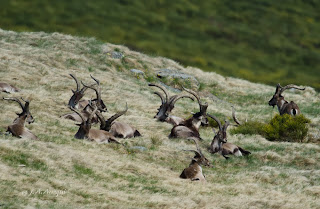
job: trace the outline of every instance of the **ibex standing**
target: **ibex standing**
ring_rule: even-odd
[[[174,105],[177,101],[178,100],[182,98],[190,98],[191,100],[195,100],[191,97],[186,95],[179,95],[181,96],[176,95],[169,97],[169,94],[165,88],[157,84],[147,84],[150,86],[156,87],[160,89],[164,92],[165,96],[165,98],[161,93],[157,92],[153,92],[160,97],[161,101],[161,105],[158,109],[158,113],[153,117],[160,121],[165,121],[174,125],[178,125],[180,122],[184,120],[184,119],[175,116],[171,116],[170,114],[174,107]]]
[[[225,121],[225,123],[222,127],[220,120],[216,118],[216,117],[209,114],[207,114],[207,115],[218,123],[219,129],[217,133],[215,133],[215,135],[213,139],[209,148],[209,152],[213,153],[219,153],[228,160],[228,155],[242,156],[251,154],[251,153],[236,145],[227,142],[227,134],[226,132],[229,125],[229,121]]]
[[[85,120],[85,119],[79,111],[74,108],[71,107],[69,108],[77,114],[78,114],[81,119],[82,119],[82,123],[80,124],[76,124],[80,127],[75,135],[75,138],[80,139],[86,139],[100,143],[108,143],[112,142],[119,143],[116,139],[112,134],[108,132],[103,130],[91,129],[91,125],[92,117],[95,115],[98,108],[93,104],[92,111],[87,120]]]
[[[305,90],[305,88],[300,88],[295,85],[288,85],[284,87],[280,87],[282,86],[278,83],[276,87],[276,89],[275,93],[272,98],[269,102],[268,104],[273,107],[276,105],[277,105],[280,115],[286,114],[293,115],[293,116],[298,115],[301,113],[299,108],[297,104],[295,104],[292,100],[290,103],[286,101],[282,95],[283,92],[287,89],[294,88],[300,90]]]
[[[191,151],[195,153],[195,155],[192,159],[191,163],[190,163],[189,167],[185,168],[182,173],[181,172],[180,178],[186,179],[190,179],[193,181],[197,180],[201,181],[205,181],[205,177],[202,171],[201,165],[207,166],[208,167],[212,167],[211,163],[209,161],[202,153],[200,149],[196,140],[193,141],[196,143],[197,150],[183,150],[186,151]]]
[[[101,125],[100,124],[100,129],[103,130],[110,132],[113,136],[121,138],[129,138],[141,136],[140,132],[136,129],[128,124],[123,122],[119,122],[115,121],[117,118],[121,116],[127,112],[128,108],[127,103],[126,105],[126,109],[123,111],[119,112],[115,114],[107,120],[106,121],[102,114],[98,112],[96,113],[100,121]]]
[[[19,117],[14,120],[12,125],[8,126],[7,131],[8,132],[9,132],[14,136],[21,138],[29,138],[34,140],[38,140],[38,139],[30,130],[25,127],[25,122],[28,122],[29,124],[34,122],[34,120],[29,110],[29,106],[30,102],[26,100],[26,101],[21,98],[25,103],[25,105],[24,106],[18,98],[2,98],[5,100],[9,100],[14,101],[18,103],[22,109],[22,113],[17,114],[18,116]]]

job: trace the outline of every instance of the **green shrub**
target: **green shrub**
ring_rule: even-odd
[[[257,134],[264,135],[264,130],[265,124],[260,122],[253,121],[249,121],[236,128],[230,130],[230,133],[233,134],[244,134],[253,135]]]
[[[285,114],[281,116],[280,115],[276,115],[264,128],[264,134],[267,139],[271,141],[280,141],[299,142],[303,141],[307,135],[308,131],[308,127],[307,124],[312,122],[303,115],[300,115],[293,117],[287,114]]]

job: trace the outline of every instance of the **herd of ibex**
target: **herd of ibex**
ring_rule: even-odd
[[[220,120],[213,115],[207,113],[208,103],[202,103],[199,95],[195,92],[189,89],[183,88],[184,91],[191,95],[182,94],[170,96],[166,88],[161,85],[155,84],[149,84],[149,86],[159,88],[163,93],[155,91],[154,93],[161,98],[161,104],[154,118],[162,122],[171,123],[173,127],[168,137],[171,138],[180,138],[192,140],[196,146],[196,150],[184,150],[194,152],[195,154],[191,161],[189,167],[185,168],[179,177],[194,180],[204,181],[205,177],[202,171],[201,165],[205,166],[212,167],[211,163],[203,154],[198,143],[203,140],[200,135],[199,130],[201,126],[208,126],[209,122],[208,117],[217,123],[219,128],[217,132],[213,129],[214,135],[211,143],[208,147],[208,151],[213,154],[218,153],[227,159],[229,155],[240,156],[252,154],[250,152],[234,144],[227,142],[227,129],[231,122],[227,121],[222,125]],[[128,138],[141,136],[141,133],[135,128],[127,123],[115,121],[118,118],[126,113],[128,109],[127,103],[125,110],[116,113],[106,120],[102,113],[107,112],[107,108],[101,97],[101,88],[99,80],[90,75],[94,83],[89,86],[79,81],[74,75],[70,74],[76,83],[76,90],[72,90],[73,94],[67,104],[72,112],[61,116],[62,118],[72,120],[78,122],[79,129],[74,137],[78,139],[85,139],[99,143],[120,143],[116,138]],[[7,127],[7,131],[16,137],[38,140],[37,136],[25,127],[25,123],[33,123],[34,119],[29,110],[30,102],[22,98],[10,97],[4,97],[3,100],[13,101],[19,104],[22,110],[22,113],[17,113],[18,117],[14,119],[13,124]],[[306,88],[300,88],[294,85],[288,85],[284,87],[277,83],[275,94],[269,102],[269,106],[277,106],[279,111],[280,115],[287,114],[294,116],[300,114],[300,110],[297,104],[292,101],[288,103],[281,94],[287,89],[294,88],[302,91]],[[171,114],[176,102],[183,98],[187,98],[192,100],[196,99],[199,105],[199,111],[192,114],[191,118],[185,119]],[[0,91],[9,93],[21,91],[10,84],[4,83],[0,83]],[[85,93],[89,88],[95,92],[96,98],[89,100],[83,100]],[[233,119],[237,125],[242,125],[236,117],[234,108],[232,105],[232,115]],[[96,123],[100,123],[99,129],[95,129],[90,126]]]

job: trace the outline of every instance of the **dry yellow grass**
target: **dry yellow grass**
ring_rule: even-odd
[[[320,149],[319,144],[307,144],[270,142],[260,136],[229,135],[229,141],[242,146],[253,153],[249,158],[233,158],[227,161],[217,155],[211,155],[205,150],[213,136],[211,128],[201,128],[201,134],[205,141],[201,145],[205,155],[214,163],[214,168],[203,168],[208,182],[202,183],[179,179],[180,172],[189,164],[192,154],[181,150],[195,148],[192,143],[181,140],[168,140],[171,125],[155,121],[153,117],[160,102],[158,98],[151,93],[155,90],[148,87],[146,79],[136,77],[130,71],[131,67],[141,70],[151,76],[160,68],[176,69],[195,76],[205,87],[202,92],[203,99],[209,103],[208,112],[219,115],[220,120],[231,117],[231,103],[235,104],[239,119],[268,121],[276,111],[266,104],[272,96],[276,87],[252,83],[241,79],[229,78],[213,73],[207,73],[192,67],[186,68],[171,60],[160,57],[153,57],[132,51],[123,46],[99,43],[95,39],[74,37],[57,33],[19,33],[0,30],[0,80],[15,85],[23,91],[11,95],[31,99],[30,109],[37,122],[27,126],[41,141],[33,141],[4,135],[0,135],[0,208],[7,208],[291,208],[320,208],[320,202]],[[118,119],[134,125],[144,137],[122,140],[130,146],[144,146],[148,151],[126,150],[121,146],[112,144],[100,145],[72,138],[78,129],[73,122],[58,117],[70,111],[66,105],[75,86],[68,73],[72,73],[85,82],[91,82],[89,75],[91,73],[100,80],[102,87],[102,97],[109,109],[108,116],[119,110],[128,102],[129,110],[126,115]],[[285,92],[286,98],[295,101],[312,123],[309,134],[316,138],[319,133],[319,94],[308,86],[305,92]],[[0,131],[4,132],[6,128],[15,118],[15,112],[20,111],[16,104],[1,100],[0,119]],[[188,117],[190,112],[197,110],[198,105],[187,100],[180,100],[173,111],[176,116]],[[115,50],[125,54],[125,59],[114,59],[107,53]],[[220,100],[213,100],[208,96],[215,92]],[[88,91],[86,98],[94,97],[94,92]],[[9,96],[1,92],[1,97]]]

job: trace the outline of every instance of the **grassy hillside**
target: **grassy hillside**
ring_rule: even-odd
[[[205,1],[183,0],[170,1],[166,0],[148,1],[144,0],[134,1],[123,0],[119,1],[104,0],[88,1],[84,0],[70,1],[61,1],[39,0],[27,1],[18,0],[1,2],[0,15],[0,28],[21,31],[35,31],[60,32],[77,35],[96,37],[100,40],[118,44],[123,44],[137,50],[171,58],[185,65],[195,66],[207,71],[212,71],[228,76],[239,77],[256,82],[260,82],[274,85],[279,82],[287,84],[292,83],[308,85],[320,90],[319,78],[320,74],[320,44],[318,36],[320,32],[320,24],[319,1],[307,1],[299,0],[293,1],[261,0],[221,1],[217,0]]]
[[[181,171],[188,166],[193,155],[181,149],[194,149],[194,144],[182,139],[171,140],[167,137],[172,126],[168,124],[155,121],[153,117],[160,102],[148,85],[148,81],[159,82],[155,72],[161,68],[177,69],[182,72],[192,74],[198,79],[203,100],[209,103],[208,111],[223,120],[231,117],[231,104],[235,104],[239,120],[255,120],[265,122],[278,112],[267,105],[267,101],[272,97],[275,87],[222,76],[212,72],[204,72],[196,68],[186,68],[167,58],[149,56],[130,50],[124,46],[102,43],[92,38],[81,38],[55,33],[19,33],[0,30],[0,81],[11,82],[23,91],[11,95],[31,99],[30,109],[37,122],[26,126],[39,137],[39,141],[16,138],[0,134],[0,208],[203,208],[320,208],[320,154],[319,139],[312,143],[271,142],[258,135],[229,135],[229,141],[251,151],[252,155],[247,158],[232,158],[227,161],[219,155],[211,155],[206,148],[213,138],[211,127],[199,129],[204,140],[201,144],[202,149],[207,158],[213,163],[214,168],[203,168],[207,183],[193,182],[179,178]],[[73,122],[58,117],[70,111],[66,105],[75,85],[68,73],[73,73],[80,79],[88,83],[92,74],[102,82],[102,98],[108,107],[109,111],[106,116],[123,109],[127,101],[129,108],[127,114],[118,119],[134,125],[142,133],[143,137],[119,140],[127,143],[128,147],[139,146],[147,147],[146,151],[127,149],[114,144],[101,145],[73,138],[78,128]],[[300,107],[305,116],[311,119],[309,138],[319,137],[320,124],[319,95],[313,88],[307,87],[305,91],[288,91],[284,94],[288,100],[294,100]],[[18,105],[5,101],[0,101],[0,131],[4,132],[7,125],[11,124],[19,110]],[[198,105],[187,100],[182,100],[177,103],[173,113],[178,116],[189,117],[191,112],[197,111]],[[131,68],[142,70],[147,76],[137,76],[129,72]],[[110,56],[114,50],[124,54],[123,59],[115,59]],[[88,91],[86,98],[94,97],[94,92]],[[9,95],[0,92],[1,97]]]

